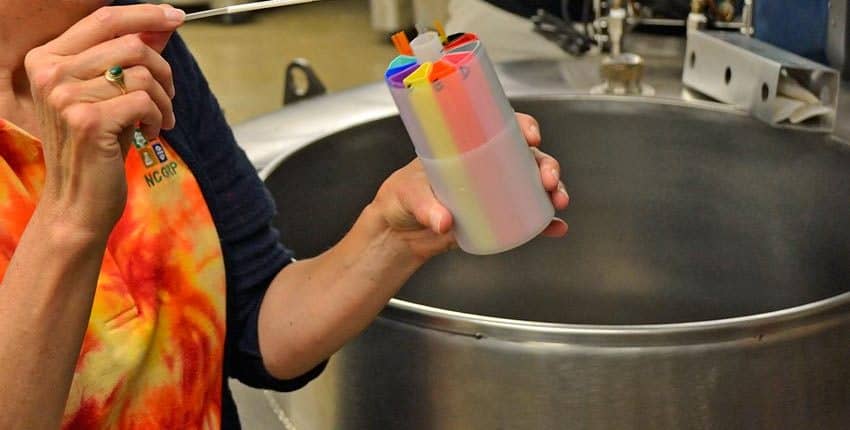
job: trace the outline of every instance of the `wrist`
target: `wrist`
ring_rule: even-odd
[[[418,253],[409,238],[404,234],[393,229],[387,221],[378,207],[373,203],[366,207],[355,225],[362,224],[372,246],[381,249],[383,254],[389,257],[391,262],[397,267],[410,268],[413,272],[426,263],[430,256]]]
[[[97,247],[105,244],[113,226],[90,225],[91,223],[86,222],[86,217],[81,217],[75,214],[75,210],[48,199],[42,199],[37,206],[30,221],[28,228],[35,228],[40,232],[39,236],[54,242],[58,242],[63,246],[70,248],[80,248]]]

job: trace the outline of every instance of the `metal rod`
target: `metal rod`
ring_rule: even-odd
[[[221,15],[231,14],[251,11],[278,7],[309,3],[319,1],[317,0],[269,0],[265,1],[261,1],[244,4],[225,7],[187,14],[185,18],[184,22]]]
[[[748,36],[752,36],[754,34],[753,21],[753,15],[754,5],[753,0],[745,0],[744,6],[742,12],[742,22],[743,24],[741,30],[742,33]]]

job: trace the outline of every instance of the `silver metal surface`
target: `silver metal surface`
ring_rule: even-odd
[[[688,34],[687,51],[685,56],[682,80],[686,85],[721,101],[739,106],[768,123],[772,123],[775,113],[781,106],[777,97],[777,90],[780,77],[783,73],[788,73],[814,94],[820,96],[822,103],[835,111],[838,102],[839,76],[835,70],[760,41],[737,33],[692,31]],[[800,124],[776,124],[785,127],[831,132],[835,128],[836,116],[831,113]]]
[[[850,218],[838,216],[850,208],[850,145],[824,135],[773,129],[743,114],[716,106],[695,108],[691,103],[627,97],[541,96],[513,99],[516,108],[539,118],[546,149],[561,160],[574,202],[565,215],[573,230],[567,240],[539,240],[509,253],[483,258],[454,253],[433,260],[410,280],[373,326],[334,357],[324,375],[297,393],[276,395],[295,426],[300,430],[381,428],[438,429],[518,428],[540,429],[579,428],[846,428],[850,421],[850,307]],[[282,213],[276,221],[284,242],[304,258],[317,254],[338,240],[389,173],[414,157],[400,120],[391,116],[334,133],[293,153],[269,172],[266,181]]]
[[[827,30],[826,53],[829,63],[840,71],[845,74],[850,70],[850,58],[847,58],[850,50],[850,34],[848,34],[848,6],[848,0],[831,0],[829,3],[829,18]]]
[[[600,75],[603,79],[603,83],[591,89],[591,94],[632,95],[643,95],[650,96],[654,95],[654,89],[647,85],[642,84],[642,80],[645,66],[643,58],[636,54],[630,53],[623,53],[623,54],[607,56],[602,61],[600,68]]]

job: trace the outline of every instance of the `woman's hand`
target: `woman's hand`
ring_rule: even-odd
[[[417,159],[392,174],[381,186],[371,206],[382,218],[387,228],[405,243],[417,258],[426,259],[451,249],[456,245],[452,229],[453,220],[451,214],[436,198],[431,189],[421,162]],[[569,204],[569,197],[563,183],[560,179],[560,167],[558,161],[538,149],[541,139],[537,122],[532,116],[518,113],[517,118],[527,142],[537,161],[543,186],[550,195],[553,206],[558,210],[564,210]],[[569,226],[562,220],[556,217],[542,234],[551,237],[560,237],[566,234]]]
[[[59,37],[29,52],[25,64],[37,112],[45,157],[46,173],[44,189],[39,209],[85,233],[106,237],[123,212],[127,191],[124,162],[137,123],[148,140],[158,136],[162,128],[170,130],[175,124],[171,101],[175,93],[170,67],[160,54],[172,32],[183,23],[184,13],[169,6],[137,5],[117,7],[104,7],[78,22]],[[105,79],[104,72],[112,66],[123,66],[127,93]]]

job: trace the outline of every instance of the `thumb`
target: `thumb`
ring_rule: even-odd
[[[450,212],[443,206],[439,204],[434,204],[429,211],[429,226],[431,230],[438,234],[443,234],[448,232],[452,227],[452,217]]]

